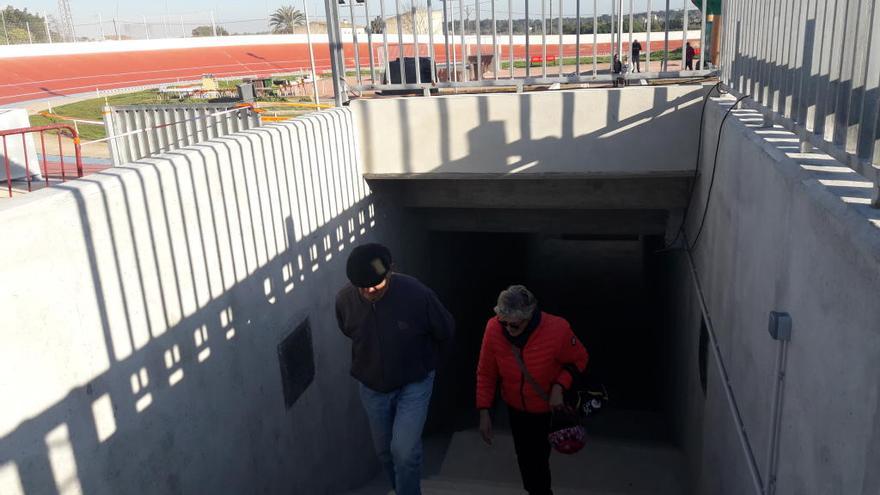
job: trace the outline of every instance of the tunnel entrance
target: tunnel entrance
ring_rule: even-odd
[[[523,493],[505,404],[497,393],[492,414],[495,437],[491,447],[484,445],[478,432],[479,415],[475,408],[476,369],[485,328],[500,291],[514,284],[524,284],[537,296],[540,310],[565,318],[591,355],[584,379],[589,385],[606,390],[610,400],[600,413],[586,419],[587,445],[575,455],[552,454],[550,459],[554,492],[587,495],[603,493],[669,495],[688,493],[688,473],[682,448],[682,427],[681,405],[688,401],[682,338],[669,322],[675,321],[674,290],[679,268],[667,254],[661,254],[670,220],[670,212],[678,209],[677,196],[659,190],[654,180],[569,178],[470,180],[449,178],[369,179],[378,206],[385,206],[398,269],[420,279],[435,291],[456,319],[456,338],[438,370],[424,436],[423,486],[460,493]],[[379,493],[388,483],[380,478],[356,495]],[[620,189],[631,185],[639,190],[626,192]]]
[[[429,425],[431,431],[457,431],[476,427],[477,416],[474,409],[475,371],[485,324],[492,315],[498,292],[512,284],[524,284],[538,296],[540,310],[566,318],[591,355],[585,379],[592,385],[606,387],[610,398],[607,410],[591,419],[591,435],[671,442],[664,415],[665,388],[660,285],[655,252],[663,246],[660,236],[544,234],[431,231],[428,236],[431,264],[426,281],[438,294],[456,318],[457,333],[454,351],[443,371]],[[499,410],[502,426],[504,414]]]

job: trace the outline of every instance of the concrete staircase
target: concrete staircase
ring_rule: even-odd
[[[505,483],[493,483],[484,481],[457,479],[449,479],[437,477],[424,480],[422,484],[422,495],[522,495],[524,492],[519,484]],[[610,492],[590,490],[558,488],[554,488],[554,495],[625,495],[619,492]],[[362,489],[352,493],[351,495],[393,495],[393,491],[376,486]]]
[[[555,495],[682,495],[686,493],[681,455],[676,449],[668,445],[603,438],[591,438],[584,450],[572,457],[554,453],[550,458]],[[426,464],[432,456],[442,455],[438,471],[433,475],[428,468],[422,485],[423,495],[521,495],[525,493],[521,488],[512,439],[509,433],[497,432],[492,446],[483,445],[476,430],[456,432],[447,442],[444,454],[437,448],[426,448]],[[384,478],[380,475],[369,484],[347,495],[392,495]]]

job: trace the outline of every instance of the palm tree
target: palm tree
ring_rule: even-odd
[[[269,25],[273,33],[280,34],[292,34],[295,27],[305,25],[305,18],[304,14],[291,6],[284,6],[277,9],[270,17]]]

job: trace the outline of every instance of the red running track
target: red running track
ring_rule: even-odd
[[[155,84],[195,79],[208,72],[218,77],[274,74],[309,69],[308,47],[304,44],[234,46],[147,51],[10,58],[0,59],[0,105],[59,96],[67,96],[93,91]],[[329,70],[329,50],[327,44],[314,44],[316,67],[319,72]],[[359,58],[362,68],[369,67],[369,49],[367,43],[359,43]],[[344,49],[347,69],[352,70],[354,65],[354,47],[348,43]],[[438,63],[446,63],[443,43],[434,45]],[[373,44],[374,59],[379,67],[383,50],[381,42]],[[513,45],[514,57],[524,61],[526,54],[524,45]],[[581,45],[581,56],[592,56],[588,35]],[[598,55],[609,55],[612,46],[606,43],[598,46]],[[575,56],[575,45],[564,45],[563,56]],[[558,45],[548,45],[546,54],[558,56]],[[399,52],[397,45],[389,46],[389,56],[394,60]],[[541,55],[541,45],[529,47],[531,56]],[[502,60],[507,60],[510,48],[502,43]],[[681,48],[681,41],[670,40],[670,50]],[[412,46],[404,46],[408,55],[413,54]],[[421,45],[420,53],[425,54],[427,46]],[[475,54],[475,47],[471,45],[468,53]],[[458,45],[456,56],[459,60],[461,51]]]

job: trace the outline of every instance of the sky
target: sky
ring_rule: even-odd
[[[284,5],[291,5],[301,10],[306,1],[311,18],[317,19],[324,18],[324,0],[168,0],[141,1],[127,0],[69,0],[75,24],[83,27],[76,32],[96,31],[99,18],[103,21],[105,30],[113,29],[112,19],[117,19],[120,25],[126,24],[131,29],[146,20],[153,30],[191,30],[194,25],[210,24],[212,12],[217,23],[231,32],[257,32],[266,30],[267,18],[270,12]],[[4,2],[17,8],[26,8],[32,12],[58,16],[57,0],[7,0]],[[514,16],[524,10],[524,0],[496,0],[496,9],[506,14],[508,2],[512,2]],[[629,3],[632,2],[635,12],[645,12],[649,0],[623,0],[625,13],[629,11]],[[565,14],[574,17],[576,0],[561,0]],[[582,16],[592,16],[593,0],[580,0]],[[488,17],[490,0],[463,0],[466,5],[474,5],[474,1],[480,1],[484,18]],[[612,0],[597,0],[599,14],[610,12]],[[530,16],[540,13],[540,0],[529,0]],[[670,8],[679,11],[686,2],[693,8],[688,0],[670,0]],[[378,0],[369,0],[371,17],[375,17],[379,12]],[[655,10],[665,8],[665,0],[651,0]],[[385,0],[386,13],[393,12],[395,0]],[[437,10],[442,9],[441,0],[431,0]],[[553,2],[553,10],[556,15],[560,0],[548,0]],[[399,0],[404,8],[409,7],[412,0]],[[417,3],[425,4],[427,0],[416,0]],[[347,19],[349,13],[346,7],[344,14]]]

